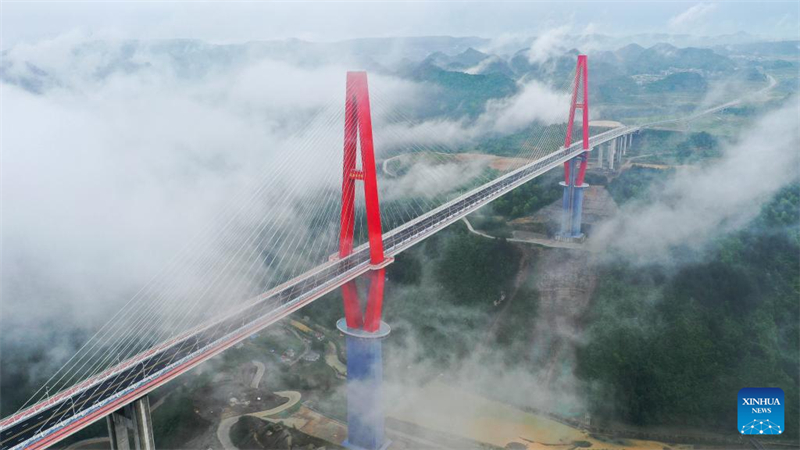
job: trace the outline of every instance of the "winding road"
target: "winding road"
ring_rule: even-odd
[[[548,239],[530,238],[524,239],[509,237],[511,238],[504,238],[509,242],[513,242],[539,245],[552,248],[581,249],[588,250],[588,247],[584,247],[581,243],[573,242],[565,242]],[[498,239],[498,237],[492,236],[481,231],[475,229],[469,221],[467,217],[462,218],[462,220],[466,225],[470,232],[479,236],[490,239]]]
[[[260,382],[265,372],[265,365],[258,361],[254,360],[250,361],[257,367],[257,371],[251,382],[251,388],[257,389]]]

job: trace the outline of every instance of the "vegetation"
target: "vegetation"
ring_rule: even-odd
[[[631,101],[640,90],[634,79],[628,76],[618,76],[598,84],[597,89],[598,100],[605,103],[623,104]]]
[[[695,164],[708,159],[719,157],[722,139],[705,131],[688,133],[662,130],[643,130],[636,136],[636,143],[632,148],[629,155],[636,158],[634,162],[641,163],[675,165]]]
[[[746,117],[751,117],[757,115],[758,111],[756,107],[752,105],[746,105],[740,106],[727,108],[721,112],[724,114],[733,116]]]
[[[677,145],[676,152],[677,162],[683,164],[696,162],[721,156],[720,149],[720,143],[718,139],[712,135],[706,132],[690,133],[687,139]]]
[[[795,227],[800,221],[800,210],[797,208],[800,203],[800,187],[795,184],[784,189],[774,200],[763,207],[761,213],[755,222],[755,225],[762,228],[776,228]]]
[[[465,147],[458,150],[463,151],[469,151],[500,156],[520,157],[530,157],[533,148],[543,148],[554,149],[563,144],[563,124],[558,124],[545,126],[535,123],[517,132],[503,135],[491,134],[479,141],[474,147]],[[576,131],[576,137],[579,133],[579,127]]]
[[[603,268],[589,319],[589,339],[579,354],[579,375],[590,382],[591,407],[597,419],[607,418],[639,425],[702,425],[707,429],[727,430],[735,421],[736,409],[730,406],[740,388],[750,386],[781,387],[786,395],[786,423],[797,423],[799,418],[800,330],[800,278],[797,261],[800,250],[800,187],[795,185],[781,192],[746,230],[720,239],[703,260],[685,262],[676,269],[672,266],[637,267],[625,262],[608,263]],[[788,428],[786,437],[798,437],[797,428]]]
[[[211,388],[211,377],[207,371],[196,376],[185,376],[181,378],[186,383],[173,390],[171,394],[164,401],[162,405],[152,412],[154,440],[163,448],[182,448],[189,441],[206,430],[212,424],[197,414],[191,400],[192,393],[197,390]]]
[[[231,442],[238,448],[243,450],[258,449],[288,450],[295,449],[305,449],[309,450],[330,448],[341,449],[339,445],[308,435],[297,430],[278,423],[267,422],[252,416],[242,416],[230,429]]]
[[[403,253],[395,257],[395,262],[390,267],[388,271],[388,277],[395,282],[402,284],[418,284],[421,278],[422,272],[422,266],[420,261],[407,253]]]
[[[721,55],[710,49],[690,47],[684,48],[678,48],[670,44],[660,43],[639,52],[632,53],[630,58],[623,62],[627,69],[628,73],[658,73],[662,71],[678,69],[683,70],[701,70],[715,72],[730,72],[735,68],[735,64],[730,58]]]
[[[655,81],[646,85],[646,91],[653,93],[665,93],[682,92],[698,94],[704,93],[708,88],[708,84],[701,74],[693,72],[678,72],[667,76],[661,80]]]
[[[533,325],[537,315],[539,304],[539,293],[535,289],[527,288],[521,288],[509,304],[503,322],[503,326],[498,328],[495,341],[499,348],[503,348],[509,360],[507,364],[513,364],[514,360],[530,357],[530,343],[533,336],[534,327]]]
[[[418,67],[409,74],[413,80],[430,82],[440,88],[435,97],[431,99],[430,106],[426,114],[431,115],[445,114],[449,116],[462,117],[476,117],[483,112],[487,101],[491,99],[506,97],[516,93],[517,87],[514,80],[502,74],[472,75],[461,72],[444,70],[427,61]]]
[[[504,240],[492,240],[475,236],[463,231],[454,236],[446,247],[436,268],[436,278],[455,299],[461,304],[492,301],[501,297],[505,288],[503,281],[509,280],[515,271],[519,256],[516,248]]]
[[[563,188],[557,183],[561,178],[559,171],[552,171],[547,174],[536,178],[499,198],[492,203],[493,210],[497,213],[510,218],[516,218],[532,214],[541,208],[555,201],[561,197]]]
[[[647,198],[649,194],[666,180],[667,176],[673,172],[672,170],[664,170],[638,166],[634,166],[622,173],[608,184],[607,189],[609,193],[617,204],[620,205],[631,200]]]

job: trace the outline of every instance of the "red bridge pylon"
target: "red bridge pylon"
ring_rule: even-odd
[[[349,328],[373,332],[380,328],[385,277],[385,268],[393,259],[384,257],[381,220],[378,195],[369,95],[366,72],[348,72],[346,88],[343,177],[342,186],[342,201],[339,258],[349,256],[353,249],[353,237],[355,222],[355,190],[357,181],[363,181],[364,189],[371,262],[373,269],[370,273],[370,287],[365,311],[362,315],[358,293],[355,281],[347,282],[342,288],[346,323]],[[360,147],[361,157],[361,169],[357,168],[357,154]]]
[[[565,137],[564,148],[569,148],[572,143],[572,138],[574,127],[574,122],[575,110],[580,108],[582,112],[582,148],[589,152],[589,116],[588,83],[588,67],[586,55],[578,55],[576,70],[576,75],[574,83],[569,112],[567,132]],[[579,170],[578,176],[575,180],[577,185],[583,184],[588,161],[588,155],[583,154],[587,157],[582,159]],[[570,183],[570,168],[569,161],[564,163],[565,171],[565,182]],[[582,98],[580,103],[578,103],[578,94],[580,86],[582,89]]]

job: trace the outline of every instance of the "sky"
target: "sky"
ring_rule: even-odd
[[[430,2],[195,2],[183,1],[161,2],[150,1],[72,2],[65,1],[25,2],[3,1],[2,6],[2,48],[7,48],[21,41],[36,41],[75,31],[99,37],[136,38],[196,38],[214,42],[237,42],[255,40],[295,38],[317,41],[329,41],[365,37],[440,35],[491,37],[523,35],[529,36],[551,28],[567,25],[577,31],[619,35],[651,32],[702,35],[719,35],[743,31],[769,38],[798,39],[799,2],[649,2],[618,1],[614,2],[458,2],[452,1]]]

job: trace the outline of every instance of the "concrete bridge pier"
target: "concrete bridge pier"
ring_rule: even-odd
[[[582,239],[584,235],[581,231],[582,221],[582,206],[585,189],[590,186],[586,183],[576,186],[576,181],[579,163],[583,157],[588,158],[588,155],[581,155],[569,161],[569,183],[563,182],[558,183],[565,188],[562,199],[562,213],[560,233],[556,236],[557,240],[578,240]]]
[[[149,398],[144,396],[107,416],[108,432],[112,450],[155,450],[151,416]]]
[[[623,155],[625,155],[630,147],[632,143],[632,141],[633,133],[626,135],[625,140],[626,138],[626,144],[625,149]]]
[[[597,167],[598,169],[602,169],[604,165],[604,151],[607,145],[608,144],[601,144],[596,147],[597,155]]]
[[[337,328],[345,335],[347,356],[347,408],[348,438],[341,445],[354,450],[378,450],[385,449],[392,443],[385,438],[384,427],[385,422],[382,393],[383,370],[382,355],[382,341],[390,332],[390,326],[381,320],[379,329],[374,332],[368,332],[362,329],[349,328],[344,318],[337,321]]]
[[[616,168],[614,164],[617,151],[618,147],[618,139],[614,139],[609,142],[609,152],[607,156],[607,168],[612,171]]]

